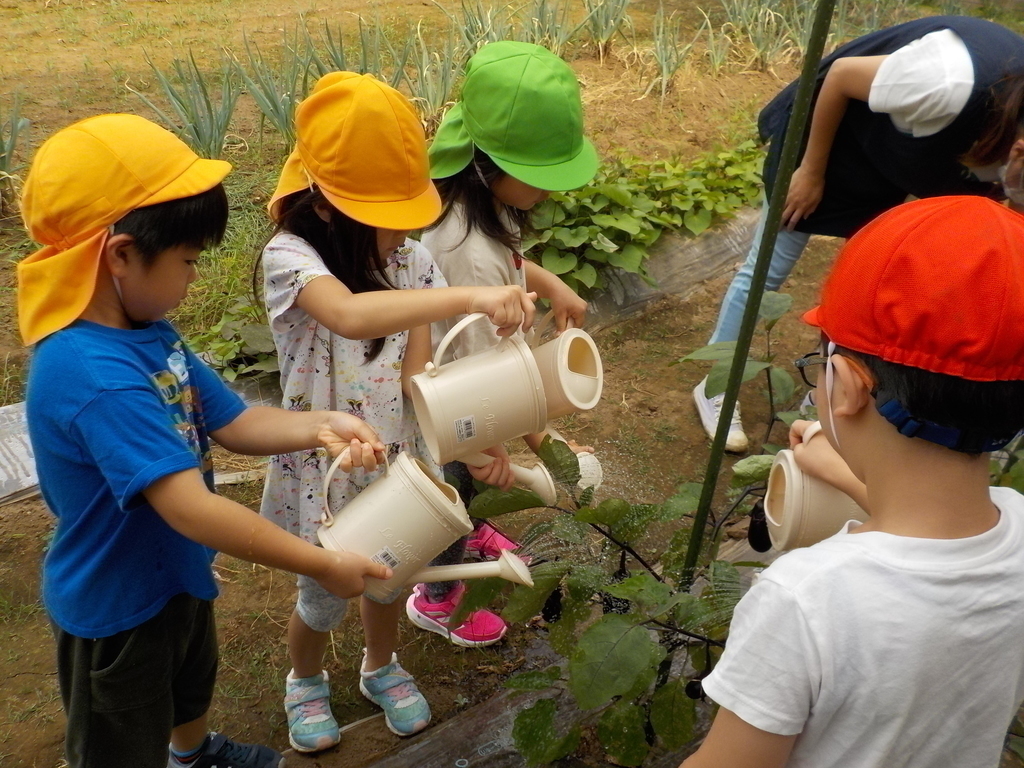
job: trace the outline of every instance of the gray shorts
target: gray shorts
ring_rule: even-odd
[[[334,630],[339,625],[347,610],[348,600],[336,596],[325,589],[313,578],[302,575],[297,575],[298,595],[296,607],[299,618],[311,629],[318,632],[326,632]]]
[[[325,589],[314,579],[307,576],[297,575],[298,595],[296,609],[299,617],[309,628],[319,632],[327,632],[336,629],[346,613],[348,600],[336,596]],[[367,595],[367,599],[379,603],[384,602]],[[405,595],[403,590],[394,599]],[[393,599],[384,604],[394,603]]]

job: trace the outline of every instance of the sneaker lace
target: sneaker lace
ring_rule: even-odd
[[[413,685],[409,682],[402,682],[390,687],[382,692],[392,703],[397,704],[408,698],[413,698],[418,690],[413,688]]]
[[[217,751],[216,756],[224,759],[240,766],[246,765],[250,759],[252,748],[248,745],[239,744],[230,740],[226,740]]]
[[[297,707],[302,718],[308,718],[316,716],[327,715],[328,711],[328,700],[324,697],[319,698],[299,703]]]
[[[724,401],[724,393],[716,396],[710,399],[714,409],[715,421],[720,420]],[[740,407],[738,401],[734,407],[730,425],[736,427],[741,427]]]

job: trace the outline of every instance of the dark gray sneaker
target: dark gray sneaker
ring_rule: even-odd
[[[168,768],[285,768],[285,758],[279,753],[265,746],[236,743],[221,734],[211,733],[207,738],[204,750],[200,756],[188,763],[181,763],[171,756],[168,763]]]

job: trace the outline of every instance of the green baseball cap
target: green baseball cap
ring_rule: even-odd
[[[464,169],[472,160],[475,147],[479,147],[505,172],[520,181],[543,190],[558,191],[578,188],[592,180],[598,169],[598,157],[593,145],[584,137],[580,89],[574,73],[567,63],[543,47],[523,42],[502,41],[485,45],[469,60],[459,102],[448,111],[437,132],[429,151],[432,179],[446,178]]]

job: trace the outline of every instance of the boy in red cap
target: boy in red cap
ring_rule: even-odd
[[[372,470],[384,446],[371,428],[350,414],[247,407],[188,349],[165,317],[186,295],[202,250],[222,240],[229,208],[221,182],[231,168],[227,162],[201,159],[171,133],[134,115],[103,115],[78,122],[49,138],[37,152],[25,185],[21,207],[27,229],[44,247],[18,264],[20,325],[24,342],[35,345],[26,396],[27,419],[42,493],[58,522],[43,565],[43,598],[56,637],[59,683],[67,720],[66,755],[71,768],[282,768],[285,759],[269,747],[239,744],[206,728],[217,668],[217,643],[211,604],[218,592],[211,566],[215,550],[308,576],[339,598],[361,594],[365,577],[388,578],[390,570],[361,556],[325,550],[306,543],[240,505],[214,493],[210,440],[238,453],[262,455],[319,447],[336,454],[348,445],[352,464]]]
[[[847,243],[825,285],[821,304],[804,318],[822,331],[816,396],[824,429],[806,444],[800,442],[806,423],[796,425],[791,437],[801,466],[854,496],[872,516],[866,524],[848,523],[840,533],[811,547],[782,555],[737,605],[726,652],[702,686],[721,708],[701,749],[682,764],[687,768],[932,768],[997,766],[1006,730],[1024,698],[1024,501],[1012,488],[989,488],[989,452],[1004,447],[1024,426],[1024,216],[978,197],[940,197],[904,204],[876,218]]]

